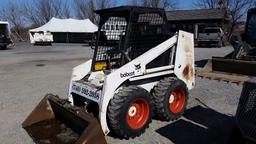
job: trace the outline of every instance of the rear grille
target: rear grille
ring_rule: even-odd
[[[252,140],[256,140],[256,83],[248,82],[246,82],[243,87],[243,88],[240,99],[236,115],[236,118],[238,125],[240,128],[244,136]]]

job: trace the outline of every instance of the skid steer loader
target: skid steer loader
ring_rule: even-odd
[[[151,123],[153,115],[159,119],[168,121],[177,119],[182,115],[186,107],[188,96],[188,90],[192,89],[195,84],[194,55],[193,34],[181,31],[172,36],[169,35],[165,12],[163,9],[126,6],[112,8],[95,11],[100,17],[98,34],[94,54],[92,59],[74,68],[71,79],[68,95],[68,100],[61,99],[57,96],[49,94],[43,99],[27,118],[22,125],[35,141],[43,142],[72,143],[105,143],[104,134],[113,133],[116,137],[128,139],[141,135],[149,125]]]
[[[231,39],[231,43],[234,49],[234,51],[224,57],[214,57],[210,60],[208,62],[202,69],[198,69],[196,74],[200,77],[203,77],[218,80],[222,80],[230,82],[239,83],[237,84],[243,83],[251,79],[250,77],[255,76],[256,76],[256,27],[255,29],[256,21],[256,8],[255,8],[248,10],[246,26],[245,27],[245,31],[241,36],[241,38],[236,36],[232,37]]]

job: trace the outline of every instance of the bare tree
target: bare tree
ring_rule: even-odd
[[[97,23],[96,14],[94,12],[95,8],[96,10],[95,4],[93,0],[89,0],[87,4],[86,12],[87,10],[87,16],[92,22]]]
[[[32,2],[24,3],[23,7],[26,14],[27,19],[28,19],[35,25],[41,25],[47,23],[52,17],[63,18],[68,18],[71,16],[70,13],[70,8],[66,0],[33,0]]]
[[[97,23],[97,18],[95,12],[94,14],[94,10],[98,9],[102,9],[112,7],[116,5],[115,0],[74,0],[74,4],[76,11],[75,10],[76,16],[77,18],[82,19],[89,18],[92,22]]]
[[[138,6],[142,5],[140,1],[136,0],[128,0],[128,2],[127,2],[129,5]]]
[[[87,12],[86,14],[87,6],[88,2],[87,1],[89,0],[74,0],[74,4],[75,8],[76,17],[80,19],[84,19],[87,18]]]
[[[177,6],[178,0],[129,0],[128,3],[129,4],[137,6],[153,7],[162,8],[163,8],[167,10],[176,8]]]
[[[219,0],[198,0],[194,2],[194,4],[196,7],[203,8],[219,8],[220,7],[219,2]]]
[[[243,21],[244,20],[247,13],[247,10],[252,7],[256,0],[196,0],[198,1],[194,3],[195,6],[201,8],[223,8],[227,9],[229,16],[230,14],[231,21],[231,25],[228,38],[229,36],[229,39],[232,34],[236,25],[237,25],[239,21]]]
[[[24,14],[22,8],[18,3],[17,1],[10,1],[1,9],[0,10],[0,17],[1,19],[9,22],[11,26],[13,33],[13,35],[11,35],[19,40],[23,40],[22,36],[24,31],[23,32],[26,22],[25,24],[25,19]]]
[[[238,23],[239,21],[243,21],[244,20],[247,13],[247,10],[252,7],[252,4],[256,1],[254,0],[229,0],[227,4],[231,18],[232,23],[231,24],[230,32],[229,37],[230,37],[233,32],[235,27]]]
[[[62,3],[61,10],[61,11],[59,15],[61,18],[68,18],[72,17],[71,11],[70,8],[71,8],[70,5],[67,0],[62,0],[62,1],[61,5]]]
[[[21,0],[14,0],[7,2],[5,5],[0,8],[0,17],[2,20],[6,20],[10,23],[12,32],[12,36],[20,40],[27,38],[27,29],[30,25],[35,26],[33,27],[39,26],[47,22],[53,17],[64,18],[68,18],[71,16],[69,3],[67,1],[69,0],[31,0],[27,2],[25,2]]]

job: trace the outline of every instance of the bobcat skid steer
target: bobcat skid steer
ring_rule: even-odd
[[[188,96],[188,90],[192,89],[195,84],[194,55],[193,34],[181,31],[172,36],[169,35],[168,30],[166,16],[163,9],[126,6],[118,7],[94,11],[100,16],[99,30],[93,58],[73,69],[68,96],[68,100],[61,99],[56,96],[49,94],[45,97],[23,123],[22,125],[34,140],[40,141],[68,143],[105,143],[104,134],[106,135],[110,132],[117,137],[126,139],[133,138],[142,134],[149,125],[152,120],[153,115],[159,119],[168,121],[177,119],[182,115],[186,107]],[[47,130],[51,128],[55,128],[52,130]]]

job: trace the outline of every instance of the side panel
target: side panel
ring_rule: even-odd
[[[177,77],[185,82],[189,90],[193,88],[195,84],[195,77],[194,58],[194,41],[193,34],[182,31],[179,31],[177,46],[175,62],[175,65],[174,72]]]
[[[70,82],[69,86],[68,97],[69,100],[72,104],[73,106],[73,99],[71,95],[72,84],[72,80],[73,81],[81,80],[84,77],[89,73],[90,73],[91,69],[92,59],[90,59],[90,60],[75,67],[73,69]]]
[[[109,131],[107,124],[107,118],[106,120],[107,113],[107,109],[109,102],[113,97],[115,93],[115,91],[122,83],[131,78],[137,76],[141,76],[146,74],[146,65],[163,53],[175,45],[177,41],[177,37],[176,35],[162,43],[155,47],[149,50],[135,59],[113,72],[106,77],[105,77],[103,89],[103,98],[101,102],[100,111],[100,120],[102,128],[104,133],[107,134]]]

